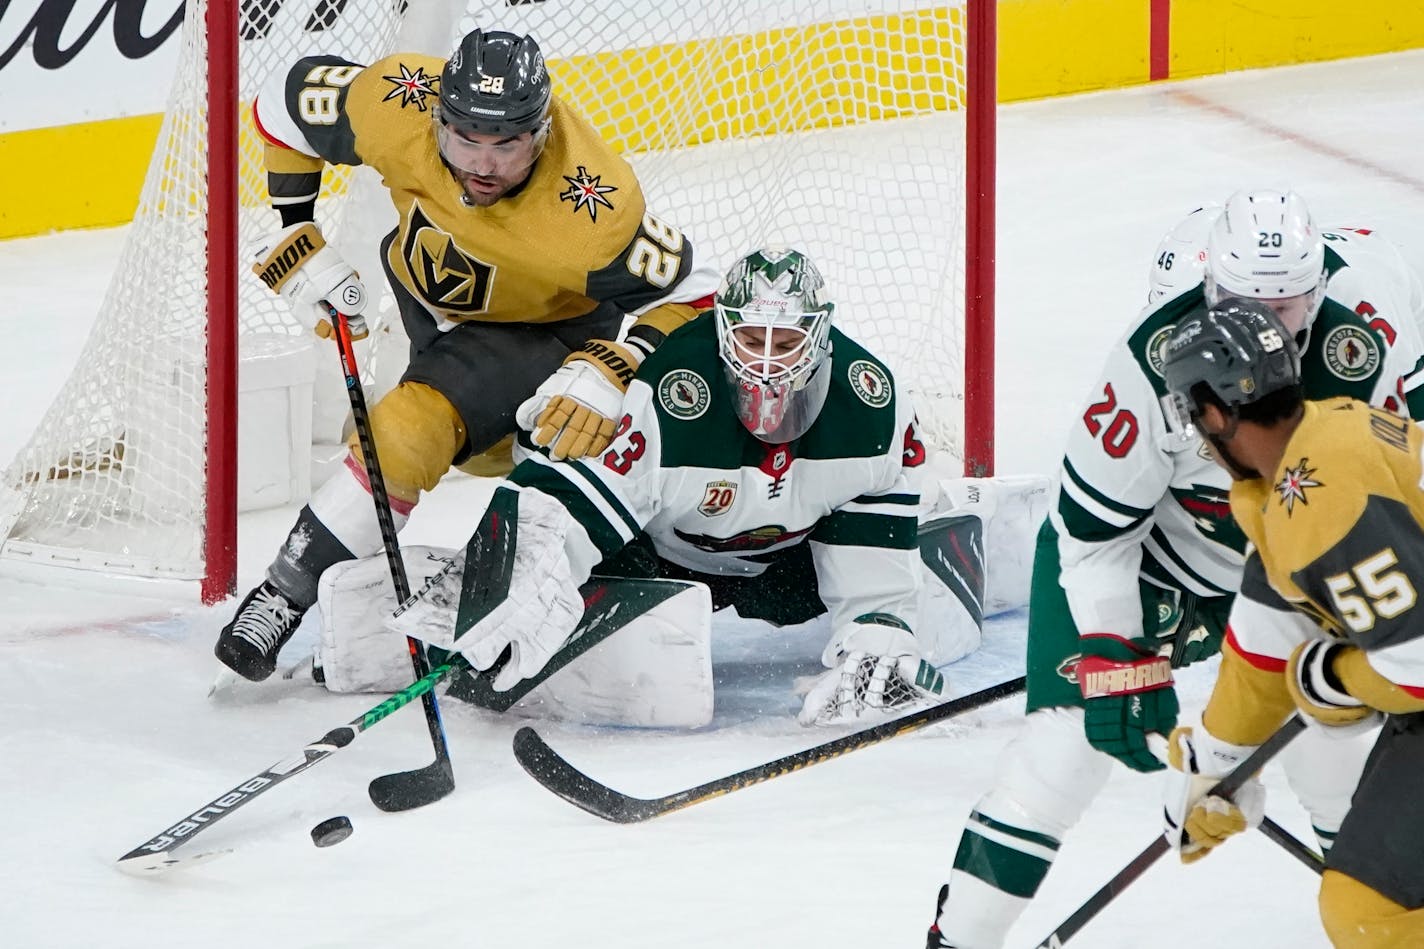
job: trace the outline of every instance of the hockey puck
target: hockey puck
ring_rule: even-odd
[[[330,847],[347,839],[355,831],[351,822],[346,816],[337,816],[326,820],[313,827],[310,833],[314,844],[318,847]]]

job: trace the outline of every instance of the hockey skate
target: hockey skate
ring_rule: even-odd
[[[936,905],[936,920],[928,930],[927,937],[926,949],[954,949],[944,938],[938,926],[938,917],[947,898],[948,885],[944,885],[940,889]]]
[[[222,663],[242,677],[252,681],[264,681],[275,671],[278,652],[293,637],[307,609],[291,603],[285,595],[269,582],[265,581],[249,593],[232,620],[221,632],[214,653]]]

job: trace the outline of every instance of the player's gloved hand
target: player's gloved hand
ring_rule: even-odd
[[[516,417],[520,426],[532,432],[535,445],[548,447],[551,456],[559,459],[600,454],[612,440],[626,390],[641,360],[637,351],[620,343],[606,340],[589,340],[582,349],[567,357],[562,366],[519,407]]]
[[[496,691],[506,691],[523,679],[536,675],[566,642],[582,617],[584,605],[565,549],[565,535],[576,522],[561,503],[531,488],[517,493],[506,487],[499,487],[490,503],[491,511],[507,522],[512,518],[515,544],[511,554],[496,541],[478,542],[479,534],[391,617],[386,626],[394,632],[416,638],[431,647],[460,651],[476,670],[489,670],[507,649],[511,655],[491,684]],[[472,600],[486,596],[501,586],[506,575],[509,585],[477,608]],[[485,571],[488,577],[477,575],[466,591],[466,572]],[[483,558],[477,563],[468,562],[474,551]],[[436,660],[438,653],[428,648],[427,655]]]
[[[1186,864],[1196,861],[1233,835],[1260,824],[1264,815],[1265,788],[1255,775],[1244,783],[1232,799],[1207,794],[1208,790],[1256,749],[1252,746],[1238,746],[1216,739],[1202,725],[1195,728],[1183,726],[1173,730],[1168,740],[1168,758],[1170,765],[1164,787],[1164,836]]]
[[[315,223],[303,222],[285,227],[254,252],[255,262],[252,269],[270,289],[287,299],[297,317],[306,321],[320,337],[329,338],[333,333],[328,312],[322,303],[327,302],[346,315],[353,339],[362,339],[369,335],[363,314],[369,296],[356,271],[345,262],[335,248],[327,245]]]
[[[1147,740],[1148,733],[1169,734],[1176,725],[1179,705],[1174,689],[1169,659],[1149,650],[1143,640],[1131,640],[1108,634],[1091,634],[1080,637],[1082,656],[1077,666],[1077,678],[1085,703],[1085,734],[1090,744],[1136,770],[1146,772],[1162,770],[1165,765],[1149,751]]]
[[[1293,701],[1308,723],[1325,726],[1322,731],[1334,737],[1348,738],[1379,725],[1381,714],[1350,695],[1334,671],[1333,664],[1345,651],[1357,648],[1343,643],[1313,640],[1298,645],[1289,658],[1285,674],[1286,685]]]
[[[798,720],[803,726],[839,724],[856,720],[865,715],[890,712],[915,704],[933,702],[943,693],[943,675],[921,657],[913,635],[905,628],[875,623],[857,623],[854,629],[840,639],[839,663],[816,679],[806,696]]]

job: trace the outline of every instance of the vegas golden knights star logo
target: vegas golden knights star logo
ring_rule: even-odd
[[[416,291],[425,301],[440,309],[463,315],[477,314],[486,311],[495,270],[493,266],[477,259],[460,249],[450,234],[437,227],[426,217],[417,201],[412,204],[409,225],[402,251]]]

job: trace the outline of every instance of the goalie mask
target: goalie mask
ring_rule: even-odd
[[[744,426],[760,440],[778,445],[795,440],[807,431],[823,407],[830,386],[830,333],[833,304],[826,300],[823,277],[802,252],[780,248],[758,250],[737,261],[726,274],[714,300],[720,355],[738,414]]]
[[[1303,199],[1293,192],[1259,191],[1249,193],[1239,192],[1230,198],[1208,237],[1205,285],[1207,304],[1213,307],[1228,297],[1242,297],[1264,301],[1274,310],[1302,350],[1308,345],[1309,330],[1325,298],[1324,242]]]
[[[1261,476],[1238,463],[1227,448],[1241,419],[1266,423],[1290,413],[1302,400],[1300,357],[1294,339],[1276,313],[1261,300],[1228,299],[1211,308],[1206,315],[1182,321],[1175,328],[1166,345],[1163,375],[1169,393],[1163,401],[1170,423],[1183,431],[1198,430],[1217,456],[1238,479]],[[1215,405],[1227,418],[1226,427],[1219,433],[1207,433],[1200,423],[1206,405]]]

